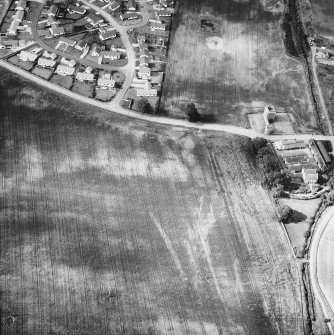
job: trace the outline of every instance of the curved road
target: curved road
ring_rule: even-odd
[[[321,218],[314,233],[311,243],[309,256],[310,258],[310,271],[312,287],[315,294],[321,305],[325,318],[332,320],[327,324],[332,335],[333,334],[334,326],[334,260],[333,262],[334,254],[334,206],[332,206]]]

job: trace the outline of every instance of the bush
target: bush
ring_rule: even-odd
[[[280,219],[282,222],[286,222],[289,218],[293,212],[293,211],[289,206],[286,205],[282,206],[282,207],[280,211]]]
[[[138,102],[138,108],[139,112],[146,114],[154,114],[154,110],[152,106],[146,98],[141,98]]]
[[[201,120],[201,117],[197,109],[193,103],[191,103],[186,106],[186,113],[188,117],[188,121],[191,122],[197,122]]]

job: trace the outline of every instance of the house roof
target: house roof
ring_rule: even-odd
[[[128,9],[136,9],[136,4],[134,0],[128,0]]]
[[[37,54],[33,53],[28,51],[22,50],[19,55],[21,59],[22,58],[26,58],[31,61],[35,61],[38,56]]]
[[[301,156],[290,156],[284,157],[285,160],[287,164],[300,164],[309,162],[308,156],[304,156],[300,155]]]
[[[52,60],[45,58],[42,57],[38,59],[38,65],[47,66],[53,67],[56,63],[54,60]]]
[[[107,58],[120,58],[121,53],[120,52],[110,51],[104,51],[103,56]]]
[[[115,81],[111,79],[99,78],[98,81],[98,85],[105,86],[113,86],[115,85]]]
[[[60,22],[53,16],[49,16],[48,19],[48,23],[52,25],[53,24],[57,24]]]
[[[100,18],[93,14],[88,14],[86,17],[86,19],[92,23],[93,25],[97,25],[100,22],[104,20]]]
[[[102,38],[100,39],[107,40],[105,39],[115,38],[117,36],[116,31],[117,30],[112,29],[114,30],[104,31],[102,32],[98,35]]]
[[[137,95],[152,95],[156,96],[158,91],[156,90],[158,89],[137,89]]]
[[[159,16],[171,16],[171,12],[167,10],[159,10],[161,11],[156,11],[156,15]]]
[[[49,53],[46,49],[43,53],[43,56],[47,58],[51,58],[53,60],[58,56],[54,53]]]
[[[13,14],[13,19],[18,21],[22,21],[22,20],[24,16],[24,11],[22,10],[18,10],[14,16]]]
[[[52,34],[55,35],[61,35],[65,33],[64,27],[61,27],[55,26],[51,28],[50,29]]]
[[[167,27],[166,26],[165,24],[152,22],[151,25],[152,28],[160,29],[164,29],[163,30]]]
[[[60,43],[67,44],[67,45],[74,46],[76,43],[76,41],[65,37],[61,37],[59,40]]]
[[[140,54],[139,52],[140,57],[146,57],[144,56],[148,57],[149,55],[149,54],[148,50],[144,49],[140,50]]]
[[[51,5],[48,11],[48,15],[52,15],[54,16],[56,15],[58,11],[58,7],[55,5]]]
[[[56,71],[59,72],[65,73],[70,75],[74,74],[75,69],[74,67],[70,67],[62,65],[58,65]]]
[[[7,45],[10,46],[17,46],[19,42],[18,41],[18,40],[11,39],[7,39],[3,38],[0,37],[0,44],[7,46]]]
[[[129,19],[139,18],[137,17],[139,16],[135,13],[127,13],[125,14],[121,14],[120,16],[122,20]]]
[[[20,22],[16,20],[12,20],[14,21],[11,21],[10,27],[8,29],[8,33],[9,31],[17,33],[16,32],[20,24]]]
[[[23,10],[26,6],[27,0],[19,0],[16,6],[16,9],[21,8],[23,8]]]
[[[76,78],[78,79],[91,81],[94,80],[94,74],[85,72],[77,72],[76,74]]]
[[[150,74],[151,72],[150,68],[146,67],[143,67],[139,68],[138,72],[144,74]]]
[[[120,3],[119,2],[115,2],[113,3],[108,7],[113,11],[119,8],[120,7]]]
[[[75,13],[81,14],[85,14],[86,10],[86,9],[80,6],[76,6],[72,4],[71,4],[66,8],[70,11],[77,12]]]

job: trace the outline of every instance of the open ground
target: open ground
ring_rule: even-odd
[[[292,115],[296,121],[297,131],[305,132],[314,130],[317,125],[308,91],[308,87],[303,68],[300,62],[286,55],[280,22],[284,7],[280,0],[270,1],[271,7],[265,7],[266,2],[258,0],[242,1],[219,0],[199,1],[180,1],[174,20],[166,72],[166,77],[161,100],[161,107],[169,111],[172,116],[185,117],[184,108],[187,103],[194,102],[201,113],[208,119],[222,123],[249,126],[246,114],[250,112],[262,112],[265,104],[271,103],[277,108],[281,108]],[[200,28],[203,21],[213,24],[212,30]]]
[[[166,127],[143,124],[127,125],[121,116],[114,117],[112,126],[105,126],[79,116],[85,108],[90,108],[34,85],[21,83],[6,71],[1,70],[1,189],[0,237],[1,251],[1,267],[0,271],[2,334],[28,335],[51,334],[228,334],[304,334],[304,320],[303,299],[297,269],[290,248],[267,195],[260,185],[255,169],[244,152],[241,138],[228,135],[202,138],[190,131],[183,133]]]

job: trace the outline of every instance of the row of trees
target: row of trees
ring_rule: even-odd
[[[189,103],[190,104],[187,104],[186,109],[185,111],[189,122],[196,122],[201,121],[201,116],[193,103]],[[138,102],[138,111],[144,114],[156,114],[156,112],[150,103],[147,98],[141,98]]]

